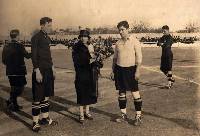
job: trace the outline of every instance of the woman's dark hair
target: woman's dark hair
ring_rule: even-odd
[[[165,25],[162,27],[162,29],[169,30],[169,26]]]

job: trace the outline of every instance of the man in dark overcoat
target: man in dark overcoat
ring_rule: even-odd
[[[15,30],[11,30],[10,34],[11,40],[9,43],[4,46],[2,54],[2,59],[3,63],[6,67],[6,74],[8,77],[11,89],[10,93],[10,97],[7,101],[7,105],[10,110],[13,111],[18,111],[23,108],[21,107],[23,106],[19,106],[17,101],[17,97],[20,96],[24,89],[24,87],[27,83],[25,75],[27,74],[26,66],[24,61],[24,57],[28,59],[31,57],[31,53],[28,53],[25,49],[24,45],[23,45],[20,43],[19,42],[20,33],[18,29],[13,29]]]

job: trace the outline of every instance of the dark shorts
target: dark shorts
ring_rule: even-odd
[[[32,85],[33,101],[35,102],[39,102],[44,100],[46,96],[47,97],[54,96],[54,80],[53,73],[52,69],[45,69],[47,70],[42,70],[41,72],[43,79],[42,78],[42,83],[38,83],[36,80],[36,72],[33,72],[32,75]]]
[[[136,80],[135,79],[136,66],[127,67],[123,67],[116,65],[114,71],[115,84],[116,90],[119,90],[121,92],[132,91],[134,92],[139,90],[138,85],[138,81]]]
[[[9,81],[10,85],[11,86],[22,87],[26,85],[27,84],[26,77],[24,76],[8,76]]]
[[[168,71],[172,71],[173,56],[173,55],[171,52],[170,54],[161,56],[161,60],[160,69],[165,75],[166,73],[167,75]]]

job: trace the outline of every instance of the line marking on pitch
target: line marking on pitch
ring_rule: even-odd
[[[197,82],[193,80],[184,78],[176,75],[174,75],[174,77],[181,80],[188,81],[195,84],[200,86],[200,83]],[[158,67],[156,66],[152,67],[148,66],[142,66],[142,68],[146,69],[153,72],[161,73],[162,75],[162,72],[153,68]],[[59,71],[55,72],[58,74],[69,73],[73,73],[76,71],[72,70],[61,70],[63,71]],[[200,67],[200,66],[191,66],[185,65],[187,66],[174,66],[177,67],[189,67],[187,68],[192,67]],[[101,71],[109,71],[112,69],[110,68],[102,68]],[[5,76],[4,76],[0,78],[0,80],[2,80],[6,78]],[[32,75],[28,73],[27,76],[29,77]]]
[[[174,67],[187,68],[200,68],[200,65],[182,65],[178,66],[172,66]],[[143,66],[145,67],[152,68],[156,68],[154,67],[158,68],[161,66]]]
[[[197,82],[193,80],[184,78],[176,75],[173,75],[174,77],[181,80],[188,81],[191,83],[193,83],[199,86],[200,86],[200,83]],[[162,72],[158,70],[148,67],[142,66],[142,68],[146,69],[153,72],[161,73],[162,75]]]

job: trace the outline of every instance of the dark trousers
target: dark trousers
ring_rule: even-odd
[[[16,105],[17,105],[17,97],[21,95],[24,89],[24,86],[27,84],[25,76],[8,76],[9,82],[11,87],[10,96],[10,100],[9,98],[10,102],[11,102]]]
[[[15,105],[17,105],[17,97],[21,95],[24,89],[24,86],[21,87],[11,86],[10,99],[9,98],[10,102],[11,102]]]

